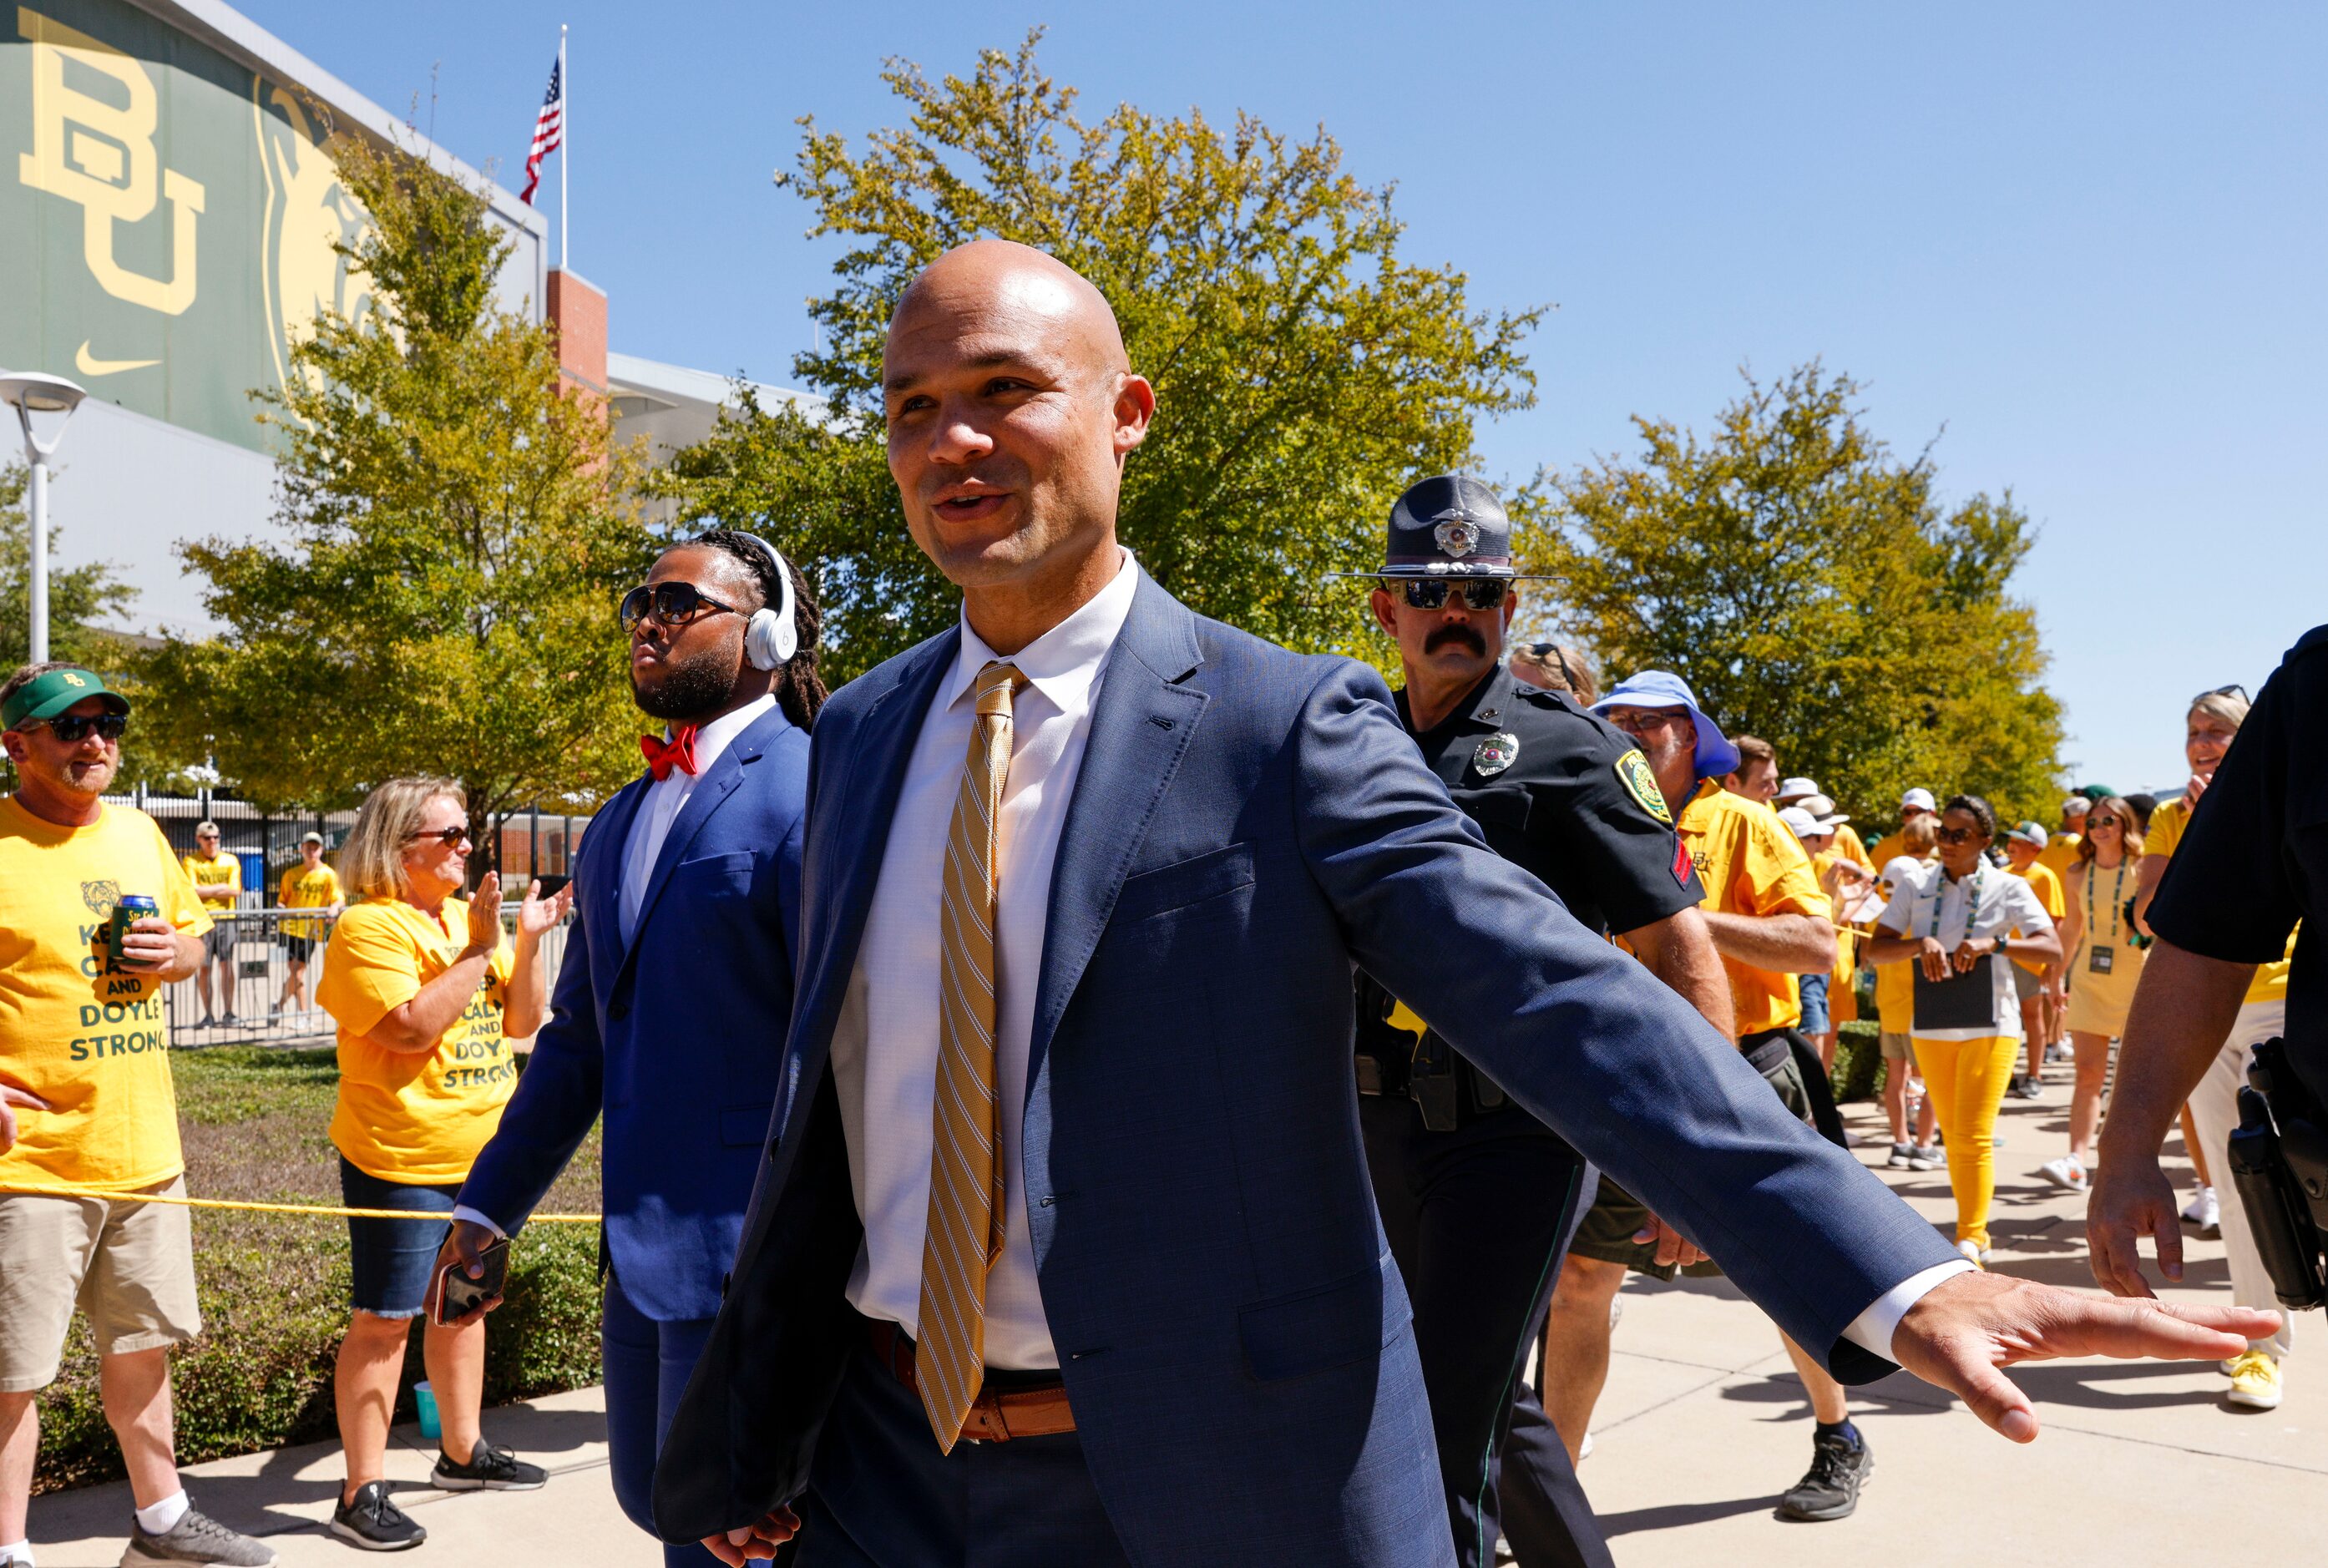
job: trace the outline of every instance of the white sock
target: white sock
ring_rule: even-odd
[[[23,1568],[33,1568],[33,1558],[29,1538],[13,1544],[0,1545],[0,1563],[11,1563],[23,1564]]]
[[[190,1509],[191,1505],[184,1491],[181,1489],[171,1496],[147,1507],[136,1508],[135,1513],[138,1526],[148,1535],[163,1535],[174,1527]]]

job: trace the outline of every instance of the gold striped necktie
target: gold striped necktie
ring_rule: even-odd
[[[988,663],[976,677],[976,709],[965,765],[949,829],[943,878],[940,1026],[930,1189],[915,1361],[917,1389],[943,1452],[954,1446],[982,1385],[985,1297],[988,1273],[1001,1250],[1006,1225],[996,1077],[995,925],[997,825],[1013,746],[1013,699],[1027,679],[1008,662]]]

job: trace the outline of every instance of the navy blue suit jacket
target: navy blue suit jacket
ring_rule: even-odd
[[[574,914],[548,1020],[500,1124],[463,1187],[460,1200],[512,1231],[523,1223],[603,1110],[602,1160],[605,1242],[624,1291],[646,1317],[662,1321],[711,1318],[737,1247],[768,1126],[792,1006],[810,737],[774,708],[747,727],[709,768],[667,833],[643,896],[634,943],[622,941],[618,902],[631,827],[649,785],[644,776],[624,787],[592,822],[574,869]]]
[[[1453,1561],[1406,1293],[1385,1243],[1366,1169],[1352,1069],[1354,962],[1408,1000],[1519,1101],[1723,1261],[1733,1281],[1849,1379],[1889,1367],[1838,1337],[1882,1291],[1955,1252],[1857,1162],[1791,1118],[1732,1046],[1635,961],[1583,929],[1540,882],[1493,852],[1422,761],[1374,671],[1344,659],[1299,656],[1193,613],[1144,580],[1104,676],[1053,874],[1022,1132],[1027,1228],[1087,1466],[1134,1562],[1438,1564]],[[861,1236],[827,1058],[917,727],[957,644],[952,632],[889,662],[838,693],[821,714],[811,775],[800,988],[771,1145],[727,1300],[662,1450],[655,1489],[658,1527],[676,1540],[739,1525],[799,1493],[850,1343],[843,1288]]]

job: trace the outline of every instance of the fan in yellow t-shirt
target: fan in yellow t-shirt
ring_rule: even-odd
[[[1930,790],[1919,786],[1906,791],[1901,798],[1901,828],[1880,840],[1871,852],[1873,866],[1878,871],[1903,854],[1915,854],[1907,842],[1906,834],[1909,825],[1920,818],[1931,818],[1937,828],[1937,800]]]
[[[205,909],[215,916],[230,915],[238,906],[242,887],[240,860],[221,850],[221,830],[215,822],[204,821],[196,827],[196,850],[183,857],[183,865]],[[235,1025],[236,978],[233,972],[238,930],[232,919],[218,919],[205,934],[203,961],[195,976],[202,1016],[195,1028],[209,1028],[216,1022]],[[213,971],[215,975],[218,1007],[213,1008]]]
[[[2026,1100],[2042,1097],[2043,1052],[2051,1033],[2053,966],[2016,955],[2014,980],[2021,1002],[2027,1056],[2026,1073],[2009,1084],[2007,1093]],[[2042,861],[2051,835],[2036,822],[2021,822],[2007,832],[2004,848],[2014,871],[2028,882],[2042,906],[2058,928],[2067,911],[2067,899],[2060,878]],[[2032,934],[2016,930],[2011,934],[2021,937]]]
[[[286,870],[279,884],[278,905],[286,908],[312,908],[326,911],[326,919],[283,918],[278,928],[278,939],[286,953],[286,981],[271,1009],[270,1017],[279,1017],[286,1008],[304,1012],[308,1007],[305,989],[307,970],[316,942],[327,934],[331,918],[335,918],[345,903],[337,874],[323,858],[324,841],[320,833],[310,831],[302,837],[300,864]]]
[[[347,1467],[342,1506],[384,1476],[388,1426],[412,1319],[422,1313],[459,1185],[497,1124],[517,1079],[509,1040],[532,1036],[546,1016],[546,972],[539,958],[540,938],[567,913],[568,895],[523,900],[513,943],[502,934],[499,876],[488,873],[472,902],[461,899],[472,846],[463,793],[455,780],[413,776],[380,784],[362,803],[342,855],[342,869],[360,901],[338,918],[326,949],[316,1000],[338,1024],[339,1096],[328,1133],[340,1153],[342,1190],[349,1207],[400,1211],[409,1218],[351,1217],[352,1319],[339,1352],[334,1388]],[[540,1479],[542,1472],[490,1449],[476,1431],[486,1332],[481,1317],[452,1325],[427,1321],[422,1346],[446,1431],[445,1467],[467,1469],[478,1455]]]
[[[162,917],[186,935],[200,936],[212,923],[158,826],[144,812],[108,804],[89,826],[67,827],[44,820],[11,797],[0,801],[0,1077],[44,1101],[45,1110],[24,1116],[15,1142],[0,1150],[0,1188],[17,1184],[138,1189],[169,1182],[183,1170],[168,1054],[168,1029],[159,979],[125,971],[105,953],[106,926],[117,901],[132,894],[155,897]]]

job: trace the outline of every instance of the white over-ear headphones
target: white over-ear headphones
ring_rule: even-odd
[[[745,540],[763,552],[773,566],[780,587],[780,602],[775,609],[764,607],[753,613],[746,625],[745,644],[747,660],[755,669],[765,671],[779,669],[794,656],[799,643],[794,618],[794,597],[790,571],[782,555],[768,541],[739,530],[731,530],[735,537]]]

